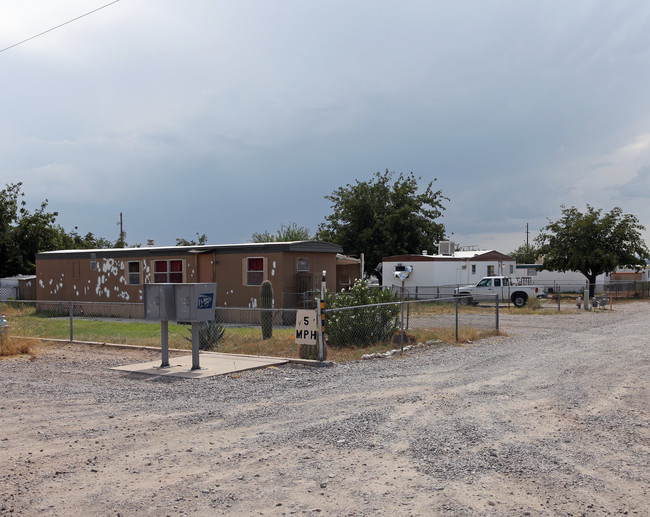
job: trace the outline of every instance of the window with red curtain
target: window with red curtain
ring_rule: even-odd
[[[183,260],[169,260],[169,266],[170,271],[169,280],[172,283],[183,283]]]
[[[183,261],[179,259],[175,260],[166,260],[154,261],[154,283],[183,283]]]
[[[264,259],[260,257],[253,258],[247,258],[247,285],[261,285],[264,279]]]

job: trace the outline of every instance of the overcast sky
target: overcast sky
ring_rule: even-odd
[[[548,219],[558,219],[562,205],[584,208],[586,203],[607,211],[618,205],[650,228],[650,2],[634,0],[548,1],[413,1],[123,0],[0,54],[0,186],[21,181],[31,210],[47,199],[63,228],[116,240],[122,212],[128,244],[174,245],[177,237],[190,239],[205,233],[210,244],[247,242],[254,232],[275,231],[291,221],[315,231],[332,209],[324,196],[355,180],[370,180],[376,171],[414,172],[425,184],[432,179],[449,199],[442,220],[450,237],[459,244],[510,252],[525,242],[527,222],[533,239]],[[111,0],[1,0],[0,5],[0,48],[5,48],[107,4]]]

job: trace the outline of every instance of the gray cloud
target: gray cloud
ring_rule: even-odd
[[[647,188],[648,150],[637,146],[650,131],[648,124],[650,60],[650,6],[636,2],[575,1],[565,5],[530,2],[302,2],[296,1],[229,3],[194,1],[191,8],[179,2],[144,0],[136,3],[120,2],[109,9],[1,54],[3,114],[0,124],[0,172],[5,183],[21,180],[34,204],[47,196],[64,226],[113,238],[120,210],[127,215],[129,240],[173,245],[175,237],[207,233],[212,242],[236,242],[291,221],[314,229],[330,211],[324,196],[340,186],[387,168],[432,179],[451,199],[443,221],[456,240],[512,250],[528,224],[537,229],[559,214],[560,205],[625,205],[643,221],[650,212],[638,193]],[[86,2],[73,0],[58,12],[42,0],[42,9],[22,7],[0,15],[0,33],[19,40],[88,10]]]

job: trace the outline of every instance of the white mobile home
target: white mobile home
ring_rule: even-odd
[[[582,292],[587,283],[587,279],[582,273],[575,271],[553,271],[543,270],[541,264],[516,264],[516,276],[518,280],[525,277],[529,277],[532,283],[539,284],[547,287],[554,292],[559,289],[563,292]],[[596,277],[596,292],[605,290],[607,285],[614,283],[637,281],[645,282],[650,281],[650,268],[646,268],[638,270],[621,268],[610,274],[601,274]]]
[[[473,284],[486,276],[502,275],[514,278],[516,263],[514,258],[494,250],[483,250],[481,251],[452,251],[448,254],[428,255],[399,255],[384,258],[382,262],[382,286],[387,287],[402,287],[402,281],[396,273],[411,269],[404,283],[405,287],[411,288],[417,286],[452,286]]]
[[[525,277],[529,277],[533,283],[543,285],[554,290],[558,285],[563,292],[580,292],[585,288],[587,280],[585,276],[581,273],[576,271],[568,271],[564,272],[556,271],[543,270],[541,264],[517,264],[516,269],[516,275],[518,280]],[[609,282],[607,275],[601,274],[596,278],[597,291],[602,290],[605,283]]]

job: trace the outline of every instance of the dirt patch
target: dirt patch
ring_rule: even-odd
[[[154,377],[109,370],[115,366],[158,359],[160,352],[84,345],[42,345],[33,361],[0,360],[0,515],[137,515],[580,515],[647,515],[650,482],[649,341],[648,303],[627,304],[612,312],[533,316],[501,315],[501,325],[508,337],[493,337],[468,346],[436,346],[389,359],[363,361],[326,368],[284,366],[230,376],[194,380]]]

